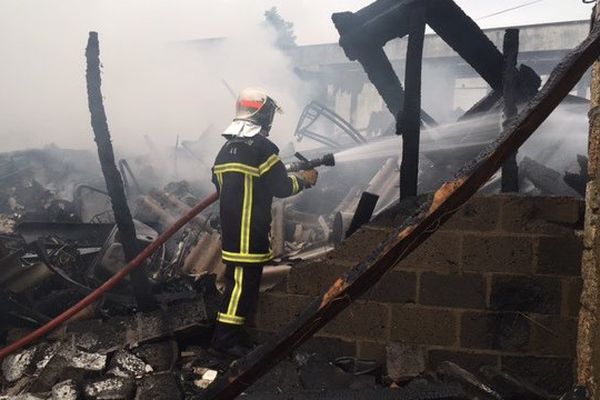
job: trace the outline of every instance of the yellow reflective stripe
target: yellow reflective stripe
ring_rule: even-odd
[[[299,188],[299,184],[298,179],[295,175],[291,175],[290,177],[292,181],[293,190],[293,194],[294,194],[298,193],[300,189]]]
[[[259,174],[262,175],[269,171],[276,163],[280,161],[280,159],[277,155],[273,154],[263,163],[258,167]]]
[[[263,262],[270,261],[273,257],[272,252],[267,253],[249,254],[230,252],[223,250],[222,255],[223,260],[227,261],[236,262],[246,262],[250,263]]]
[[[227,163],[215,165],[212,170],[216,173],[237,172],[254,176],[258,177],[266,173],[275,165],[281,160],[277,155],[273,154],[263,163],[257,168],[252,166],[240,163]]]
[[[230,315],[221,313],[217,313],[217,321],[228,324],[239,325],[243,325],[245,322],[245,318],[233,315]]]
[[[219,186],[220,190],[222,187],[222,181],[223,177],[222,173],[218,172],[220,173],[216,173],[217,179]]]
[[[245,175],[244,184],[244,195],[242,209],[241,227],[240,238],[240,249],[241,253],[249,253],[250,236],[251,220],[253,200],[253,177],[250,175]]]
[[[227,314],[235,316],[238,306],[242,291],[243,279],[243,268],[238,266],[239,267],[235,267],[234,274],[234,287],[232,292],[230,301],[228,307]]]
[[[219,164],[214,166],[213,170],[215,173],[238,172],[238,173],[247,174],[258,177],[260,174],[258,168],[250,166],[245,164],[239,163],[227,163],[223,164]]]

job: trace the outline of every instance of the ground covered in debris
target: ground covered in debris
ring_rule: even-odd
[[[216,306],[219,299],[214,273],[195,277],[179,275],[158,285],[157,295],[161,300],[160,310],[142,313],[112,300],[89,315],[55,332],[46,340],[10,356],[2,362],[1,399],[155,399],[202,398],[204,388],[226,371],[232,360],[213,353],[208,348]],[[387,347],[387,360],[357,358],[354,353],[344,357],[332,357],[327,350],[305,346],[281,363],[248,390],[244,397],[250,399],[357,399],[361,398],[394,399],[555,399],[543,388],[537,387],[494,366],[485,366],[467,370],[450,362],[442,362],[433,370],[426,367],[423,354],[412,350],[413,346],[394,344]],[[380,216],[375,228],[384,221],[391,224],[405,217],[417,204],[396,206]],[[342,247],[327,257],[344,252],[346,256],[358,259],[369,243],[363,240],[363,247],[349,252]],[[15,341],[30,328],[16,326],[7,332],[7,342]],[[473,210],[475,220],[493,219],[489,211],[485,217]],[[379,237],[387,232],[379,228]],[[351,245],[360,238],[345,243]]]

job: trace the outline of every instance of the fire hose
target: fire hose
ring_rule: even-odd
[[[161,234],[120,271],[109,279],[103,284],[77,303],[44,325],[0,350],[0,361],[10,354],[28,345],[61,325],[78,313],[99,299],[103,294],[111,289],[127,276],[132,271],[138,267],[174,234],[191,220],[198,214],[215,202],[218,198],[218,194],[215,192],[197,204],[171,226]],[[320,158],[312,160],[308,160],[298,153],[295,156],[301,160],[285,167],[290,172],[304,170],[321,166],[334,166],[335,162],[333,154],[327,154]]]
[[[218,194],[215,192],[197,204],[171,226],[161,234],[120,271],[109,279],[103,284],[77,303],[44,325],[0,350],[0,361],[12,353],[28,345],[58,327],[91,304],[95,302],[106,292],[114,287],[132,271],[139,266],[174,234],[198,214],[212,204],[218,199]]]

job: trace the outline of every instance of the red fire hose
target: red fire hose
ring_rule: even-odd
[[[0,361],[10,354],[30,344],[62,324],[94,302],[107,291],[111,289],[124,278],[133,270],[138,267],[153,253],[171,237],[175,233],[198,214],[212,204],[218,199],[218,193],[213,193],[195,206],[165,231],[161,234],[119,272],[114,275],[103,284],[79,302],[56,317],[43,326],[30,333],[17,341],[0,350]]]

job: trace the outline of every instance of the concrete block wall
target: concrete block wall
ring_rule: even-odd
[[[416,344],[424,347],[428,367],[433,369],[442,361],[452,361],[475,373],[483,365],[500,366],[556,393],[566,389],[572,382],[575,351],[577,319],[581,287],[580,270],[582,243],[577,231],[582,228],[584,206],[582,201],[570,198],[542,197],[526,197],[515,194],[474,198],[411,255],[390,272],[372,289],[328,325],[304,346],[306,350],[324,351],[329,356],[348,355],[385,360],[386,345],[395,342]],[[306,263],[294,268],[285,282],[261,296],[254,323],[256,329],[263,333],[275,332],[298,315],[311,300],[365,255],[401,222],[401,217],[388,216],[361,229],[322,260]]]

